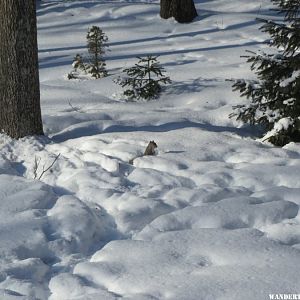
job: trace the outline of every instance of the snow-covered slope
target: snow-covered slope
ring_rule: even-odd
[[[158,15],[160,1],[83,1],[40,1],[38,8],[41,97],[46,138],[29,137],[16,141],[0,135],[0,299],[84,300],[93,299],[170,299],[183,300],[222,299],[269,299],[269,293],[300,293],[300,239],[300,152],[298,144],[290,144],[281,149],[254,140],[253,131],[228,118],[232,106],[245,100],[233,93],[227,79],[253,76],[241,57],[246,49],[253,50],[265,48],[264,41],[267,37],[259,31],[255,17],[272,17],[269,0],[203,0],[195,1],[200,16],[191,24],[178,24],[173,20],[161,20]],[[160,55],[159,59],[173,81],[158,100],[142,103],[126,102],[113,95],[122,91],[113,81],[124,68],[134,64],[137,56],[145,54]],[[70,71],[73,57],[78,53],[86,54],[86,30],[93,25],[100,26],[109,37],[110,51],[106,57],[110,76],[100,80],[66,80],[66,74]],[[34,179],[34,161],[40,162],[37,175],[50,165],[59,153],[59,158],[51,170],[45,173],[40,181]],[[151,139],[158,144],[157,156],[139,157]],[[135,157],[134,164],[128,161]]]

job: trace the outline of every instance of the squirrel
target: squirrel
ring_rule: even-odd
[[[153,155],[155,155],[155,150],[158,146],[157,145],[154,141],[150,141],[148,145],[145,150],[143,155],[140,155],[130,160],[129,163],[133,165],[133,163],[134,159],[144,156]]]

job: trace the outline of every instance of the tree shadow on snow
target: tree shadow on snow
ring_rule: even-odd
[[[132,126],[128,125],[113,125],[106,127],[108,128],[103,129],[102,124],[98,124],[94,122],[86,124],[82,127],[78,127],[56,134],[52,136],[52,141],[59,143],[64,142],[71,139],[74,139],[86,136],[91,136],[100,134],[104,133],[137,132],[143,131],[146,132],[168,132],[181,129],[192,128],[197,128],[201,130],[218,133],[223,132],[233,133],[238,135],[241,137],[250,137],[254,136],[253,130],[248,127],[239,128],[226,126],[220,126],[204,123],[199,123],[186,120],[187,121],[175,122],[171,122],[159,125]]]
[[[192,49],[170,50],[171,51],[150,52],[146,53],[148,52],[143,51],[143,53],[127,54],[123,55],[109,56],[107,57],[107,61],[112,60],[124,60],[128,59],[135,58],[138,56],[148,56],[146,55],[163,56],[181,54],[191,53],[196,52],[200,52],[229,49],[232,48],[247,47],[260,44],[265,44],[262,42],[255,41],[251,41],[241,44],[237,44],[223,45],[217,46],[207,47]]]
[[[75,46],[65,47],[49,48],[43,49],[39,49],[39,53],[55,52],[64,51],[69,51],[80,50],[84,49],[86,52],[86,45],[83,45],[79,46]]]
[[[213,28],[194,31],[190,31],[182,33],[168,34],[164,36],[147,37],[147,38],[129,40],[114,42],[110,42],[109,45],[112,46],[128,45],[133,44],[139,43],[150,42],[159,41],[159,40],[163,41],[167,39],[174,39],[184,37],[195,37],[199,35],[209,34],[216,33],[222,31],[235,30],[254,25],[258,21],[252,20],[251,21],[247,21],[242,23],[230,25],[225,28],[221,30],[220,28]],[[208,16],[212,15],[214,14],[208,14],[210,15]],[[203,17],[202,15],[201,18]]]
[[[175,82],[173,81],[171,85],[166,88],[164,88],[164,94],[170,95],[171,94],[175,94],[177,95],[189,93],[194,93],[201,92],[204,88],[217,86],[218,82],[220,82],[220,80],[216,78],[211,79],[203,78],[200,77],[193,80],[186,81],[180,82]]]
[[[71,57],[68,55],[58,55],[56,56],[50,56],[42,58],[39,58],[39,67],[40,69],[56,67],[60,66],[71,65],[72,63],[72,57]]]
[[[84,0],[80,1],[76,0],[77,1],[68,1],[64,0],[50,1],[43,0],[37,2],[37,17],[45,15],[49,13],[63,13],[65,10],[70,9],[83,8],[90,9],[97,5],[101,4],[106,2],[102,1],[88,1]]]
[[[243,47],[247,47],[260,44],[264,44],[264,42],[251,41],[241,44],[220,45],[218,46],[207,47],[192,49],[188,49],[190,48],[185,49],[165,51],[150,52],[136,53],[121,55],[114,55],[116,56],[107,55],[106,61],[123,60],[134,58],[138,56],[154,55],[155,56],[164,56],[180,54],[184,54],[198,52],[212,51],[223,50],[233,48]],[[70,65],[72,61],[73,56],[71,55],[61,55],[45,57],[39,59],[40,68],[48,68],[60,66]],[[67,51],[72,50],[73,47],[68,47],[64,48],[60,48],[46,49],[40,50],[40,52]],[[193,61],[186,61],[181,64],[187,63],[191,63]],[[75,46],[74,49],[80,49],[81,47]]]

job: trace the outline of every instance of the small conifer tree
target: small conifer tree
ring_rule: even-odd
[[[261,28],[262,32],[267,32],[271,37],[268,45],[273,49],[272,53],[259,52],[257,53],[249,51],[250,55],[247,58],[247,62],[251,63],[251,68],[257,75],[258,79],[253,81],[239,80],[235,81],[233,88],[252,101],[247,105],[239,105],[234,107],[235,111],[231,116],[235,116],[240,120],[246,123],[262,125],[265,130],[265,135],[263,140],[267,140],[275,145],[282,146],[292,141],[300,142],[300,38],[300,18],[299,14],[300,10],[299,0],[270,0],[276,5],[278,13],[284,14],[283,22],[277,22],[269,20],[259,20],[264,23]]]
[[[78,54],[74,57],[73,64],[72,62],[73,69],[68,75],[68,79],[78,78],[78,76],[84,74],[84,75],[89,74],[96,79],[108,76],[108,73],[106,69],[106,65],[104,57],[105,52],[106,52],[105,48],[107,48],[108,37],[105,34],[100,28],[96,26],[92,26],[88,31],[87,36],[87,46],[89,54],[88,60],[81,56],[83,55]]]
[[[138,63],[134,66],[130,68],[125,69],[122,71],[128,75],[124,78],[118,78],[115,82],[123,87],[129,87],[124,92],[124,96],[130,100],[139,99],[143,99],[147,100],[154,99],[158,97],[162,89],[161,84],[166,84],[171,82],[170,78],[163,75],[165,71],[163,67],[159,63],[157,60],[158,57],[149,55],[144,58],[140,57],[136,57],[139,59]]]
[[[84,72],[84,74],[87,74],[87,68],[86,63],[84,63],[82,56],[80,54],[76,54],[76,56],[74,57],[72,65],[73,69],[74,70],[69,73],[68,74],[68,79],[73,79],[77,78],[80,72]]]
[[[79,54],[78,54],[74,57],[72,65],[75,71],[81,70],[85,72],[86,74],[86,65],[83,60],[82,56]]]
[[[105,48],[108,47],[107,42],[108,42],[108,38],[102,30],[97,26],[91,26],[93,27],[89,29],[87,36],[87,40],[88,44],[87,45],[90,56],[89,73],[91,73],[92,77],[99,78],[106,77],[108,74],[106,69],[106,65],[104,57],[105,52]]]

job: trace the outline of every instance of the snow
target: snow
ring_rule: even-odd
[[[297,291],[298,286],[294,279],[298,266],[299,252],[295,249],[291,251],[265,238],[261,232],[251,229],[225,231],[221,229],[204,229],[200,230],[183,230],[157,235],[152,241],[133,241],[111,242],[91,258],[90,262],[84,262],[77,265],[74,270],[75,274],[86,278],[99,285],[104,284],[107,289],[119,295],[126,295],[127,299],[240,299],[242,289],[245,300],[255,296],[255,299],[262,299],[271,291]],[[284,272],[284,278],[280,278],[276,272]],[[263,277],[265,273],[269,273],[268,278]]]
[[[289,117],[285,117],[280,119],[274,123],[273,129],[266,133],[262,140],[265,140],[269,138],[279,132],[284,130],[288,130],[288,128],[294,125],[294,121]]]
[[[290,85],[297,80],[297,77],[298,79],[300,75],[300,71],[294,71],[291,76],[291,77],[286,79],[281,82],[280,81],[280,86],[282,87],[286,87]]]
[[[38,4],[38,32],[42,111],[46,136],[14,140],[0,134],[0,300],[43,300],[178,299],[183,300],[214,299],[269,299],[269,293],[299,293],[300,241],[300,159],[299,144],[291,143],[280,149],[255,139],[255,131],[229,118],[233,106],[247,101],[231,91],[231,83],[225,79],[254,78],[243,57],[245,50],[264,51],[266,36],[258,30],[257,17],[273,17],[269,0],[228,0],[195,1],[200,16],[190,24],[179,24],[172,20],[159,19],[159,1],[100,0],[88,1],[43,1]],[[123,70],[137,62],[136,56],[148,54],[160,55],[159,60],[173,83],[164,89],[160,98],[149,102],[126,102],[113,97],[123,89],[113,82]],[[73,58],[77,53],[86,54],[86,30],[96,24],[108,35],[110,51],[105,55],[109,76],[101,79],[66,80],[66,74],[71,71]],[[34,179],[35,160],[40,161],[37,171],[39,176],[44,167],[50,166],[59,153],[59,158],[40,180]],[[142,156],[150,140],[157,142],[157,153],[153,156]],[[282,129],[289,125],[289,119],[278,122]]]

